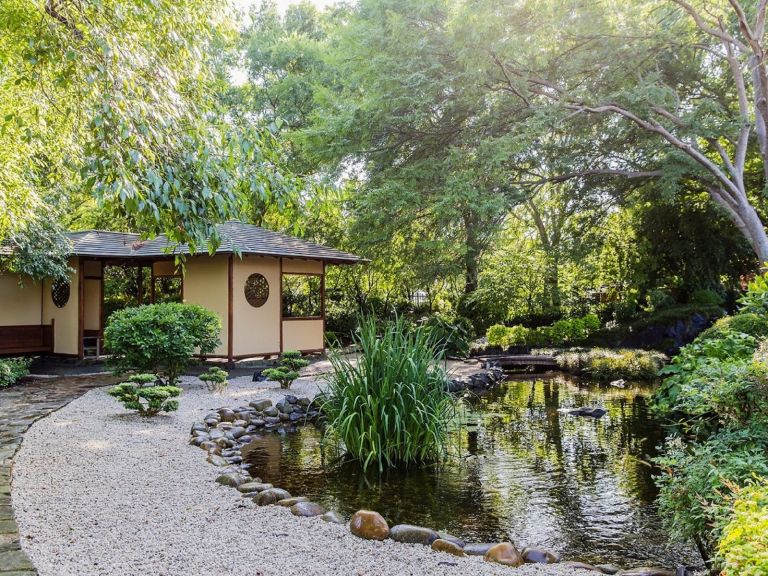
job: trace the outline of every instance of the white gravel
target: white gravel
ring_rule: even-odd
[[[561,566],[527,565],[517,569],[491,565],[476,557],[458,558],[422,547],[395,543],[365,541],[351,535],[345,526],[328,524],[317,518],[297,518],[280,506],[259,507],[230,488],[221,487],[213,481],[223,471],[206,462],[204,451],[187,444],[190,426],[210,410],[222,406],[237,406],[258,398],[280,399],[284,394],[275,383],[251,383],[249,378],[238,378],[222,395],[213,395],[196,379],[186,379],[178,412],[146,420],[124,410],[104,389],[95,389],[33,425],[26,434],[13,469],[12,496],[23,547],[42,576],[71,575],[243,576],[376,575],[548,575],[587,574]],[[297,395],[314,395],[318,386],[310,377],[295,381],[291,391]]]

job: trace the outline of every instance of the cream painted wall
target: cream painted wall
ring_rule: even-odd
[[[241,356],[280,352],[280,265],[279,258],[244,255],[242,259],[234,257],[233,292],[233,356]],[[269,284],[269,295],[267,301],[256,309],[247,302],[244,290],[247,279],[253,273],[263,274]]]
[[[308,260],[283,258],[283,273],[323,274],[323,265],[322,261]]]
[[[324,324],[323,320],[283,320],[283,350],[296,350],[303,351],[324,349]]]
[[[41,297],[42,283],[36,283],[30,278],[25,278],[22,287],[19,283],[19,276],[15,274],[0,274],[0,326],[31,325],[41,325],[42,302]]]
[[[66,305],[62,308],[55,307],[51,297],[51,280],[46,280],[43,284],[43,324],[50,324],[52,319],[55,319],[54,334],[54,353],[62,354],[77,355],[79,351],[78,340],[79,323],[78,284],[78,268],[80,263],[78,258],[71,258],[68,263],[73,270],[70,276],[70,297]]]
[[[222,331],[220,337],[222,343],[213,354],[227,356],[228,316],[228,255],[209,256],[205,255],[189,258],[186,263],[186,270],[184,278],[184,303],[198,304],[218,314],[222,325]]]
[[[84,279],[84,330],[101,330],[101,280],[91,279]]]

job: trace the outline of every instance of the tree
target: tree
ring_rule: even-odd
[[[254,124],[235,124],[218,104],[217,94],[222,88],[221,61],[232,33],[225,0],[162,0],[142,4],[127,0],[46,0],[42,2],[9,0],[0,4],[0,60],[3,78],[0,88],[0,164],[0,239],[24,232],[26,221],[48,214],[50,206],[64,206],[62,213],[107,212],[111,219],[149,236],[163,232],[174,242],[188,242],[193,250],[217,245],[215,223],[239,215],[253,198],[291,192],[294,181],[279,174],[280,149],[273,135]]]
[[[695,177],[746,238],[760,261],[768,262],[768,240],[756,202],[768,175],[768,137],[766,133],[768,82],[764,44],[766,8],[764,0],[748,6],[736,0],[717,2],[674,0],[663,2],[652,0],[632,4],[588,7],[580,3],[578,11],[554,11],[554,3],[534,14],[514,3],[507,4],[510,13],[501,26],[517,31],[522,21],[526,27],[534,26],[542,39],[551,32],[553,41],[542,43],[547,56],[521,53],[521,46],[511,40],[489,54],[491,85],[530,107],[551,106],[561,111],[560,120],[585,115],[603,116],[602,130],[616,129],[614,118],[622,118],[655,139],[657,162],[663,155],[664,169],[654,173],[670,182],[686,175]],[[638,170],[629,163],[621,166],[607,162],[592,171],[632,175]],[[753,158],[762,165],[763,175],[758,187],[748,181],[749,163]],[[759,151],[752,155],[751,145],[756,138]]]

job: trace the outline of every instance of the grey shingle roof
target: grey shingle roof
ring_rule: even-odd
[[[256,226],[236,221],[230,221],[217,226],[221,242],[216,254],[227,254],[236,253],[325,260],[329,262],[341,264],[352,264],[363,261],[361,257]],[[141,258],[166,257],[175,254],[190,254],[189,248],[185,245],[173,246],[163,234],[151,240],[142,241],[138,234],[92,230],[67,234],[73,244],[72,254],[81,256],[120,258]]]

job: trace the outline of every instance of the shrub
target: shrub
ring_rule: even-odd
[[[499,324],[490,327],[486,335],[489,344],[506,348],[510,346],[528,346],[532,347],[553,346],[560,346],[579,343],[585,340],[594,332],[600,329],[600,321],[596,314],[589,314],[583,317],[558,320],[551,325],[534,328],[530,328],[520,325],[508,327]]]
[[[722,306],[725,300],[719,293],[714,290],[708,289],[701,289],[693,292],[688,299],[689,303],[704,306]]]
[[[157,377],[152,374],[139,374],[131,376],[128,380],[110,389],[107,393],[119,400],[126,409],[138,411],[141,416],[148,417],[156,415],[162,412],[170,412],[178,409],[178,401],[171,399],[180,396],[182,389],[176,386],[168,385],[156,385]]]
[[[469,355],[470,345],[474,335],[474,331],[471,320],[458,316],[453,319],[441,314],[434,314],[426,319],[422,324],[438,344],[445,356],[466,357]]]
[[[489,345],[505,348],[509,346],[507,342],[507,332],[508,330],[506,326],[500,324],[496,324],[488,328],[486,335]]]
[[[723,570],[723,576],[762,576],[768,573],[768,481],[764,477],[760,482],[736,491],[736,497],[733,507],[733,515],[723,531],[723,535],[718,545],[718,554]]]
[[[595,348],[597,349],[573,349],[557,354],[556,359],[561,369],[571,372],[585,374],[598,381],[608,381],[621,378],[631,380],[652,380],[658,377],[659,370],[663,367],[667,360],[666,356],[658,352],[653,351],[622,349],[614,350]]]
[[[211,367],[210,369],[199,376],[200,380],[206,383],[206,385],[211,392],[220,393],[226,389],[228,385],[228,373],[219,367]]]
[[[768,316],[751,313],[740,313],[738,314],[724,317],[719,319],[709,328],[699,335],[699,340],[718,339],[722,338],[729,332],[738,332],[759,338],[763,338],[768,337]]]
[[[29,374],[29,370],[32,360],[28,358],[11,358],[7,359],[0,359],[0,388],[8,387],[14,384],[23,377]]]
[[[299,370],[310,363],[306,360],[301,358],[301,353],[296,351],[286,351],[281,355],[279,365],[275,368],[270,368],[263,371],[262,375],[268,379],[279,382],[282,389],[289,389],[292,382],[299,377]]]
[[[110,361],[114,371],[120,374],[132,369],[165,375],[167,385],[174,385],[180,374],[187,367],[194,353],[205,354],[213,352],[220,343],[219,336],[221,324],[216,314],[200,306],[187,304],[165,303],[129,308],[115,312],[111,317],[105,331],[105,345],[112,355]]]
[[[758,276],[748,284],[747,291],[738,301],[742,312],[753,313],[763,315],[768,314],[768,273]]]
[[[327,437],[341,441],[349,457],[362,463],[364,470],[374,463],[380,470],[398,464],[413,464],[436,459],[444,455],[450,424],[456,413],[455,399],[446,391],[447,375],[435,361],[440,355],[439,345],[429,331],[421,327],[410,329],[399,316],[392,322],[381,325],[371,317],[362,320],[355,342],[362,354],[356,362],[334,352],[330,356],[333,372],[329,375],[322,408],[328,419]]]
[[[731,514],[730,502],[727,496],[730,488],[748,485],[755,475],[768,476],[768,460],[765,455],[768,448],[768,428],[763,424],[754,422],[745,428],[740,426],[725,428],[704,441],[685,444],[680,438],[671,439],[665,447],[665,453],[655,461],[664,472],[655,479],[660,488],[658,503],[664,523],[673,536],[682,539],[694,538],[704,554],[711,557],[715,551],[722,527],[727,524]]]

